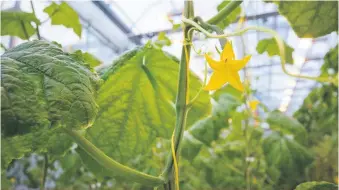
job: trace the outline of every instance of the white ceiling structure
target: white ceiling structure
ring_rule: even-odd
[[[169,15],[176,23],[180,23],[181,14],[183,7],[183,0],[118,0],[97,2],[91,1],[73,1],[67,2],[79,13],[83,26],[83,32],[81,40],[72,30],[59,26],[51,26],[50,22],[44,23],[40,28],[42,36],[48,40],[60,42],[67,50],[81,49],[92,53],[109,65],[115,57],[124,51],[138,45],[145,43],[150,39],[154,39],[159,32],[165,31],[172,42],[172,46],[163,48],[178,57],[180,56],[182,35],[180,32],[171,30],[172,26],[168,19]],[[251,53],[252,58],[244,71],[240,71],[243,80],[247,77],[251,82],[252,88],[256,90],[256,98],[263,102],[271,109],[279,109],[290,115],[294,113],[299,107],[312,88],[317,86],[317,82],[308,80],[290,77],[283,73],[278,55],[269,59],[267,54],[259,55],[256,51],[256,45],[261,39],[270,38],[267,34],[251,31],[240,37],[231,37],[236,53],[236,57],[240,58]],[[246,14],[245,26],[256,25],[268,27],[275,30],[280,34],[287,44],[294,48],[293,57],[296,64],[287,66],[290,72],[313,76],[319,75],[324,55],[332,48],[336,46],[338,37],[336,32],[314,40],[298,38],[284,17],[277,14],[277,9],[274,4],[251,0],[245,0],[241,5]],[[195,0],[195,14],[207,19],[217,13],[217,6],[222,0]],[[194,43],[196,48],[214,53],[218,40],[198,38]],[[203,77],[204,57],[192,54],[191,69],[199,75]],[[51,1],[34,1],[38,18],[42,21],[49,17],[43,11],[44,7],[48,5]],[[2,43],[8,46],[23,43],[22,39],[5,37],[1,37]],[[1,2],[1,11],[15,6],[15,1]],[[29,1],[20,1],[20,8],[24,11],[31,12]],[[235,31],[237,24],[235,23],[227,27],[226,31]]]

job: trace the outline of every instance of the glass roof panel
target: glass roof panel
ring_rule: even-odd
[[[61,26],[53,26],[47,21],[39,28],[44,39],[61,43],[67,51],[80,49],[91,52],[107,64],[111,63],[113,59],[124,51],[134,46],[143,44],[156,37],[159,32],[165,31],[172,42],[171,47],[164,47],[165,50],[179,57],[181,52],[182,40],[181,32],[173,31],[169,18],[173,19],[175,23],[180,23],[183,6],[183,0],[126,0],[110,1],[106,0],[103,4],[114,14],[121,23],[129,29],[129,33],[123,32],[107,15],[91,1],[81,2],[73,1],[68,3],[80,14],[83,30],[81,39],[70,30]],[[291,77],[282,72],[279,56],[268,57],[267,53],[260,55],[256,52],[256,45],[261,39],[272,38],[267,34],[254,31],[250,31],[241,37],[233,37],[229,39],[234,43],[236,57],[241,58],[246,54],[252,54],[252,58],[245,70],[241,72],[241,79],[250,79],[252,88],[256,90],[256,95],[259,100],[263,100],[271,109],[279,109],[291,115],[302,103],[303,98],[305,98],[312,88],[316,87],[317,82]],[[286,65],[287,70],[292,73],[313,76],[319,75],[319,70],[323,62],[324,55],[337,44],[338,35],[334,33],[314,40],[298,38],[284,17],[279,15],[275,4],[256,1],[245,0],[241,6],[247,12],[245,26],[256,25],[268,27],[277,31],[289,46],[295,49],[293,53],[294,65]],[[217,12],[217,7],[221,0],[210,1],[200,0],[195,0],[195,13],[204,19],[208,19]],[[214,57],[218,57],[215,48],[218,44],[218,40],[195,36],[194,44],[195,48],[204,52],[212,52]],[[204,57],[194,54],[192,58],[191,69],[202,78],[204,71]],[[45,21],[47,16],[42,10],[50,1],[34,1],[38,18]],[[15,7],[15,1],[1,1],[2,10]],[[21,1],[20,8],[24,11],[31,12],[29,1]],[[224,32],[232,32],[239,26],[234,22]],[[11,38],[1,37],[2,43],[9,45]],[[14,37],[12,45],[16,45],[24,41]],[[89,13],[93,14],[90,20],[85,18]],[[138,39],[138,43],[131,39]]]

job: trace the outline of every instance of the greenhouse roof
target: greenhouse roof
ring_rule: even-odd
[[[124,0],[126,1],[70,1],[69,3],[78,13],[82,22],[83,30],[81,39],[69,29],[59,26],[52,26],[48,20],[40,28],[42,37],[52,41],[56,41],[64,46],[66,50],[81,49],[92,53],[102,60],[106,65],[111,63],[114,58],[126,50],[145,43],[149,40],[156,38],[159,32],[166,32],[173,44],[163,49],[178,57],[180,56],[182,36],[180,32],[172,30],[172,25],[169,18],[175,23],[180,23],[183,6],[182,0],[171,0],[163,1],[157,0],[141,1]],[[260,32],[251,31],[240,37],[231,37],[232,42],[235,46],[236,57],[240,58],[247,54],[253,54],[252,58],[245,70],[241,71],[241,78],[250,80],[257,99],[264,101],[270,109],[279,109],[290,115],[294,113],[299,107],[312,88],[317,87],[317,82],[288,76],[282,70],[279,57],[275,56],[269,59],[267,53],[259,55],[256,50],[256,46],[261,39],[271,38],[271,36]],[[246,19],[245,26],[256,25],[268,27],[277,31],[283,38],[288,45],[294,48],[293,57],[294,65],[287,65],[287,69],[292,73],[318,77],[325,53],[336,45],[338,36],[334,33],[313,40],[298,38],[289,25],[286,19],[278,14],[276,6],[271,3],[264,3],[260,1],[245,1],[242,5],[242,9],[246,10]],[[207,19],[217,12],[217,6],[222,1],[211,1],[195,0],[196,13]],[[210,51],[215,53],[215,46],[219,44],[217,40],[206,40],[202,37],[196,37],[194,43],[195,48],[205,52]],[[24,11],[31,12],[29,1],[3,1],[1,9],[20,9]],[[204,57],[197,55],[193,55],[191,65],[192,70],[202,77],[204,72]],[[42,10],[49,2],[35,1],[37,17],[44,21],[48,16]],[[3,43],[11,47],[23,42],[17,38],[10,38],[5,36],[1,38]],[[225,32],[234,31],[239,24],[234,23],[226,28]]]

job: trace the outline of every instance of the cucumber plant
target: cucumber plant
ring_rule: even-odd
[[[63,176],[64,181],[76,175],[86,178],[79,168],[83,165],[94,174],[96,179],[114,179],[147,187],[162,188],[166,190],[177,189],[211,188],[260,189],[295,188],[299,183],[304,181],[305,170],[313,161],[314,157],[305,146],[305,137],[307,132],[302,124],[278,111],[268,111],[262,103],[258,104],[268,116],[265,120],[254,115],[258,102],[250,101],[251,91],[247,84],[243,90],[241,80],[229,72],[219,76],[226,78],[220,86],[227,82],[231,84],[220,89],[211,95],[204,89],[205,85],[189,68],[194,32],[201,33],[210,38],[217,38],[224,49],[220,57],[233,59],[228,46],[230,36],[240,36],[250,30],[268,33],[273,38],[261,40],[257,46],[258,53],[267,52],[269,56],[279,55],[284,73],[291,76],[329,83],[334,86],[338,84],[335,76],[323,75],[317,77],[292,74],[286,70],[285,63],[293,64],[292,53],[294,49],[287,45],[275,31],[263,27],[251,26],[224,34],[223,29],[236,20],[240,12],[241,1],[224,1],[218,7],[218,13],[207,21],[194,14],[194,5],[192,0],[186,0],[184,4],[183,19],[183,42],[180,60],[161,49],[162,45],[155,43],[149,43],[131,50],[118,57],[113,64],[97,73],[94,68],[101,62],[90,54],[79,51],[71,53],[64,52],[58,43],[41,40],[39,26],[43,23],[36,18],[32,1],[31,4],[33,13],[6,11],[1,12],[1,35],[11,35],[29,41],[5,51],[1,58],[1,167],[3,172],[16,160],[33,153],[44,154],[44,161],[40,188],[44,190],[48,173],[49,162],[57,160],[63,157],[69,162],[60,162],[68,176]],[[285,16],[298,37],[316,38],[337,31],[337,2],[317,2],[313,1],[297,2],[274,1],[281,15]],[[43,10],[48,14],[53,25],[61,25],[73,29],[76,34],[81,36],[81,27],[78,15],[65,1],[60,4],[53,3]],[[324,182],[311,182],[297,186],[297,189],[336,189],[336,184]],[[155,166],[152,162],[158,145],[165,146],[160,161],[164,163]],[[264,123],[270,126],[270,133],[267,137],[258,125]],[[204,173],[196,176],[188,175],[193,168]],[[179,170],[181,163],[186,166],[179,179]],[[212,64],[212,60],[206,59],[215,72],[219,72]],[[330,54],[337,57],[337,46]],[[221,83],[212,77],[210,83]],[[167,39],[162,33],[160,39]],[[73,143],[77,144],[76,149],[72,148]],[[236,154],[244,159],[235,158]],[[38,39],[30,41],[36,35]],[[72,163],[73,169],[66,163]],[[226,131],[226,137],[221,138]]]

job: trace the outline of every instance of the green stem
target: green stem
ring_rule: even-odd
[[[242,0],[232,0],[231,2],[226,5],[223,9],[218,12],[218,14],[217,14],[207,21],[207,23],[215,25],[222,21],[223,20],[236,8],[242,3]]]
[[[39,31],[39,27],[37,23],[36,24],[36,30],[38,39],[41,40],[40,32]],[[32,0],[30,2],[33,14],[36,16],[34,7],[33,2]]]
[[[29,36],[26,29],[25,25],[23,21],[20,21],[21,26],[24,32],[26,38],[29,42]]]
[[[182,48],[181,59],[179,69],[178,87],[176,99],[176,120],[174,138],[174,145],[176,156],[179,159],[179,146],[181,142],[185,128],[187,113],[188,109],[187,106],[188,98],[187,100],[188,90],[188,78],[189,68],[188,68],[190,57],[191,46],[192,32],[189,32],[191,26],[184,25],[184,43]],[[171,181],[173,177],[172,175],[173,165],[173,159],[172,154],[169,154],[165,168],[162,175],[166,181],[170,180]],[[194,18],[194,9],[192,0],[186,0],[184,6],[184,17],[189,18]]]
[[[207,30],[210,30],[215,32],[219,35],[223,35],[224,34],[223,30],[216,25],[214,25],[204,22],[202,18],[198,16],[199,17],[195,17],[194,21],[195,19],[201,26],[203,28]],[[220,38],[219,41],[222,49],[225,46],[226,42],[226,38]]]
[[[47,178],[48,166],[49,162],[48,164],[48,157],[47,153],[44,153],[44,161],[43,172],[43,176],[41,182],[41,186],[40,184],[41,190],[43,190],[45,188],[46,178]]]
[[[182,21],[187,24],[189,24],[193,26],[198,30],[203,33],[208,37],[213,38],[225,38],[233,36],[238,36],[243,34],[250,30],[253,30],[267,33],[271,34],[274,38],[278,46],[280,53],[280,57],[282,69],[284,73],[290,76],[300,78],[319,81],[320,82],[330,82],[336,84],[337,84],[337,81],[335,77],[318,77],[306,76],[297,74],[289,73],[286,68],[285,63],[286,65],[285,51],[283,41],[282,39],[277,32],[271,29],[263,27],[257,26],[250,26],[246,28],[239,30],[236,31],[232,33],[220,35],[215,35],[210,33],[195,22],[193,20],[185,18],[182,18]]]
[[[140,183],[144,185],[151,186],[155,186],[159,185],[164,184],[164,180],[160,177],[157,177],[149,175],[128,167],[117,162],[108,156],[80,134],[77,132],[69,129],[63,128],[66,133],[73,138],[74,141],[83,149],[94,159],[100,164],[104,167],[114,172],[115,175],[123,177],[130,180],[131,181]]]

